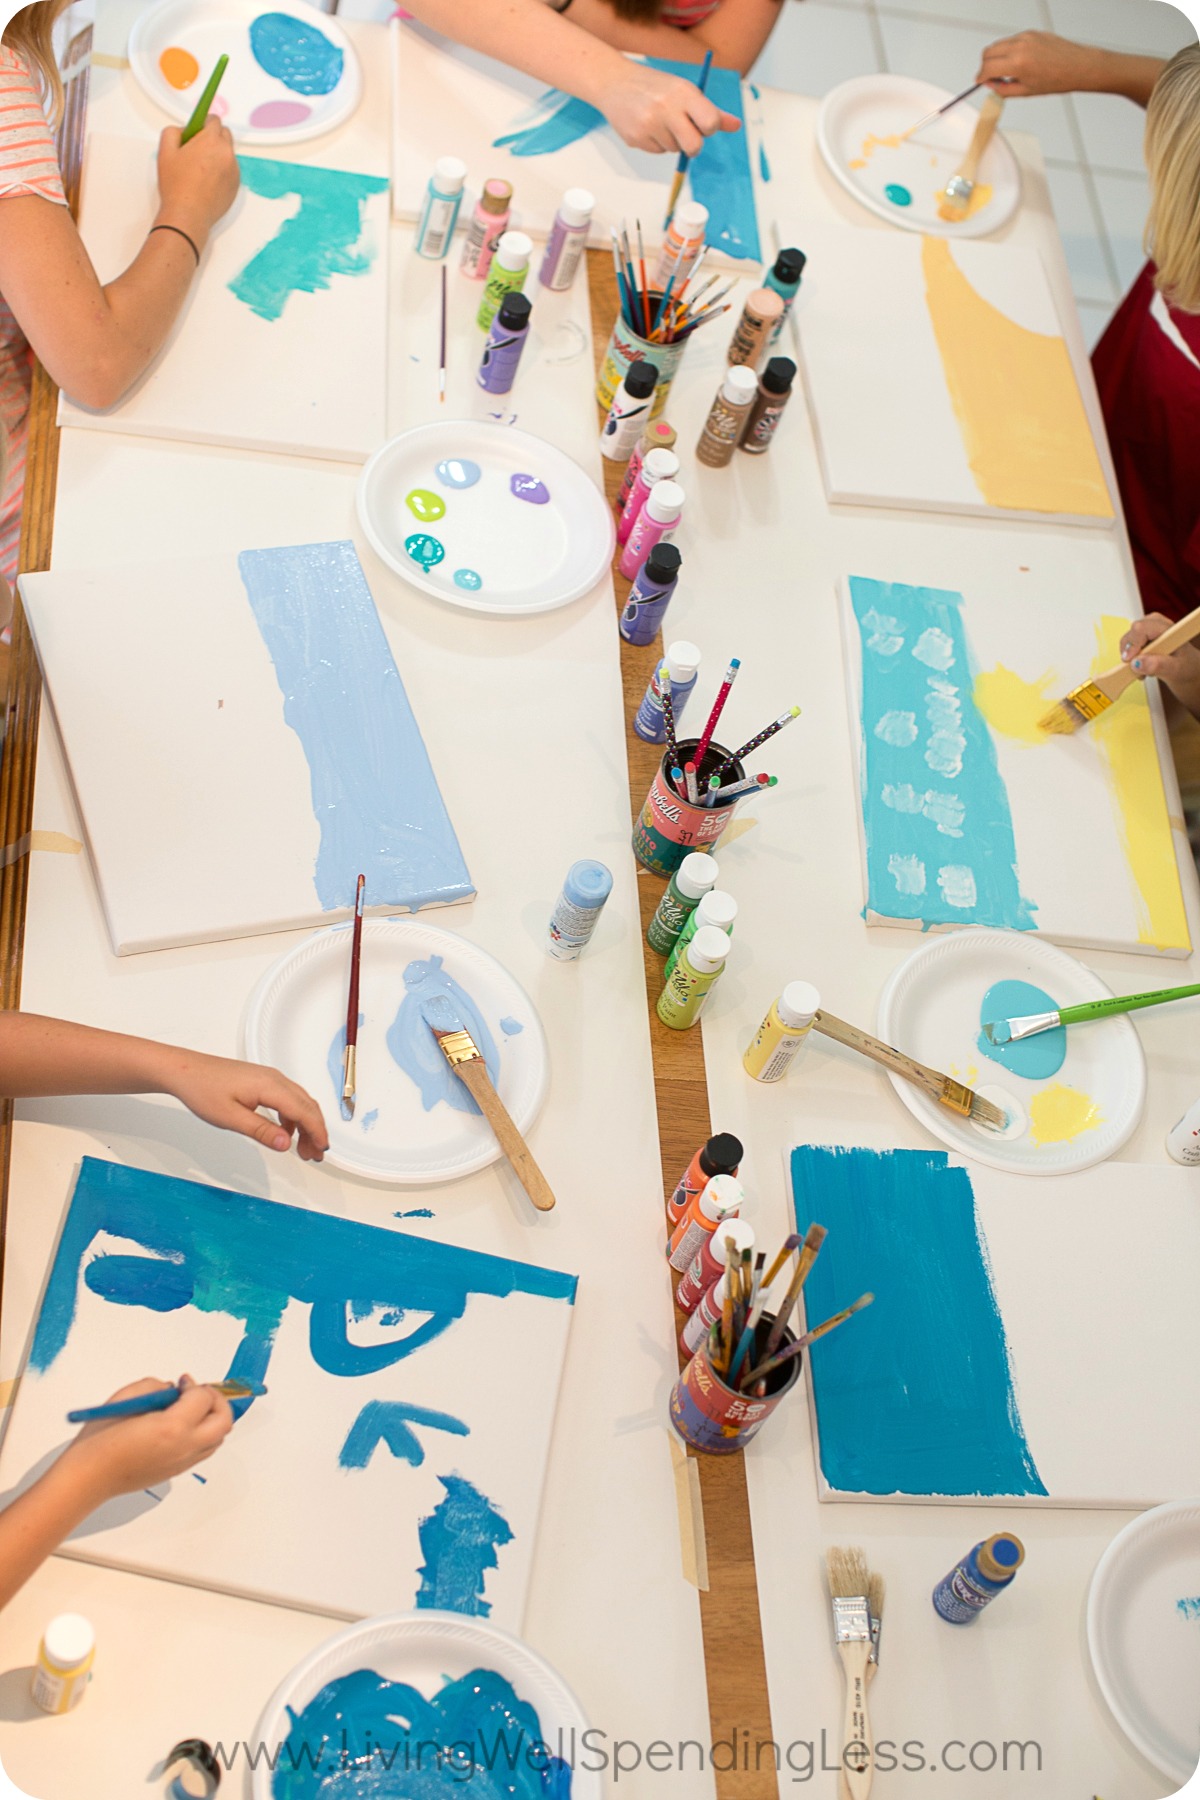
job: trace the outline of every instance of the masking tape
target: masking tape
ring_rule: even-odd
[[[25,835],[14,844],[6,845],[0,851],[0,867],[10,866],[32,851],[60,854],[76,855],[82,852],[82,842],[62,832],[46,830],[33,830]]]
[[[709,1588],[706,1536],[697,1460],[689,1456],[685,1447],[673,1430],[669,1432],[680,1535],[682,1569],[685,1579],[702,1592],[707,1592]]]
[[[95,67],[118,70],[124,70],[130,67],[129,58],[113,55],[102,52],[92,52],[90,59],[91,65]]]

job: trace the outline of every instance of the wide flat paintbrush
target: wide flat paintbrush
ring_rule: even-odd
[[[939,217],[946,222],[959,223],[966,219],[974,193],[981,160],[996,130],[1005,102],[993,92],[988,95],[980,109],[978,120],[971,143],[960,167],[947,183],[939,200]]]
[[[467,1086],[490,1125],[530,1199],[539,1210],[548,1211],[555,1207],[555,1197],[492,1083],[483,1055],[451,1002],[446,996],[440,995],[421,1001],[421,1011],[452,1071]]]
[[[1039,729],[1048,733],[1064,735],[1072,733],[1104,712],[1140,677],[1131,665],[1121,664],[1081,684],[1072,690],[1038,721]],[[1169,655],[1200,635],[1200,609],[1198,607],[1145,646],[1144,650],[1156,656]]]
[[[845,1678],[845,1706],[841,1746],[841,1783],[848,1800],[868,1800],[873,1776],[873,1747],[867,1701],[867,1681],[872,1642],[871,1614],[869,1601],[870,1575],[863,1549],[831,1547],[825,1557],[826,1573],[832,1605],[835,1643]]]
[[[1002,1131],[1007,1124],[1007,1117],[1001,1108],[982,1098],[966,1085],[900,1052],[821,1009],[815,1016],[814,1025],[822,1034],[852,1049],[887,1068],[890,1072],[920,1087],[933,1099],[959,1115]]]

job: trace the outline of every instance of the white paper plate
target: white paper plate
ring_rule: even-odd
[[[237,140],[249,147],[288,144],[313,138],[343,123],[356,109],[362,93],[361,69],[351,42],[335,19],[298,0],[162,0],[137,16],[128,43],[131,70],[145,93],[177,123],[188,120],[221,53],[229,54],[229,61],[213,109]],[[266,14],[281,14],[323,37],[344,58],[336,85],[327,93],[303,93],[262,68],[251,47],[251,25]],[[197,65],[196,77],[184,89],[166,79],[160,59],[171,48],[189,52]],[[274,105],[309,109],[305,117],[282,123],[252,122],[257,108]]]
[[[404,972],[411,962],[440,956],[444,970],[468,993],[490,1031],[501,1057],[498,1091],[520,1132],[527,1132],[541,1107],[548,1086],[549,1054],[537,1011],[520,985],[493,957],[464,938],[414,920],[366,919],[362,943],[356,1110],[353,1121],[343,1119],[340,1108],[341,1050],[347,1008],[351,927],[348,922],[317,933],[283,955],[267,970],[248,1000],[243,1030],[246,1057],[281,1069],[319,1100],[330,1132],[329,1164],[356,1174],[405,1186],[463,1177],[497,1161],[502,1153],[490,1126],[479,1113],[459,1111],[441,1099],[426,1112],[418,1086],[393,1059],[386,1042],[405,995]]]
[[[1141,1043],[1128,1015],[1068,1027],[1066,1060],[1050,1080],[1030,1081],[984,1056],[977,1047],[981,1003],[990,986],[1001,980],[1021,980],[1044,989],[1061,1006],[1109,997],[1112,991],[1090,970],[1059,949],[1026,933],[970,928],[933,937],[896,969],[880,996],[877,1035],[910,1056],[963,1081],[1025,1121],[1024,1129],[1007,1136],[959,1119],[911,1083],[890,1076],[903,1104],[936,1136],[957,1151],[993,1167],[1034,1175],[1066,1174],[1103,1162],[1125,1143],[1139,1123],[1145,1100],[1146,1070]],[[1031,1103],[1042,1090],[1061,1084],[1087,1096],[1099,1110],[1098,1123],[1068,1141],[1036,1143],[1027,1121]]]
[[[478,1619],[436,1610],[382,1616],[350,1626],[325,1642],[291,1672],[270,1699],[259,1721],[254,1741],[273,1748],[287,1738],[292,1724],[288,1713],[299,1713],[331,1681],[364,1668],[417,1689],[428,1700],[446,1684],[482,1668],[502,1676],[537,1714],[543,1741],[551,1755],[578,1756],[588,1724],[584,1712],[568,1686],[543,1658],[514,1636]],[[603,1800],[601,1773],[576,1767],[571,1780],[571,1800]],[[272,1775],[261,1761],[253,1774],[252,1800],[272,1800]],[[444,1782],[447,1795],[461,1787],[469,1795],[473,1784],[447,1769]],[[484,1755],[492,1748],[493,1730],[486,1732]],[[336,1757],[340,1746],[335,1738],[330,1754]],[[414,1733],[418,1741],[430,1734]],[[386,1792],[401,1792],[388,1784]]]
[[[425,592],[474,611],[517,615],[538,613],[565,606],[593,588],[609,568],[616,538],[612,511],[592,480],[563,452],[531,434],[492,422],[459,420],[420,425],[385,444],[364,467],[357,488],[358,517],[373,548],[394,571]],[[434,567],[426,568],[406,550],[406,541],[423,535],[435,538],[445,555]],[[435,495],[446,507],[443,515],[427,522],[413,515],[406,498],[418,489]],[[480,476],[470,487],[451,487],[435,472],[441,463],[473,464]],[[538,505],[514,496],[511,483],[516,476],[533,477],[550,495]],[[474,574],[480,586],[462,586],[463,574]]]
[[[977,184],[993,190],[986,203],[957,225],[938,217],[939,194],[961,163],[979,118],[974,104],[967,100],[900,146],[875,148],[864,160],[864,147],[869,136],[883,138],[900,133],[953,97],[950,91],[917,79],[887,74],[874,74],[850,79],[828,92],[818,113],[817,142],[833,175],[854,197],[880,217],[904,229],[948,237],[983,237],[1001,228],[1015,212],[1020,199],[1020,176],[1015,156],[998,131],[983,155]],[[910,205],[897,205],[886,196],[887,186],[896,184],[912,195]],[[865,160],[864,168],[850,166]]]
[[[1166,1776],[1182,1785],[1189,1782],[1200,1758],[1200,1500],[1182,1500],[1160,1506],[1141,1515],[1119,1533],[1102,1556],[1092,1580],[1087,1607],[1087,1640],[1096,1680],[1113,1715],[1134,1746]],[[1185,1616],[1178,1607],[1179,1601],[1197,1601],[1196,1616]]]

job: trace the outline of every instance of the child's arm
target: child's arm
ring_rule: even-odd
[[[0,290],[33,348],[53,379],[80,404],[102,410],[115,404],[157,355],[168,335],[196,273],[196,256],[178,231],[184,231],[202,254],[211,229],[233,202],[240,182],[230,133],[211,115],[203,131],[181,148],[178,127],[163,131],[158,154],[158,178],[161,203],[154,223],[178,228],[152,231],[128,270],[103,288],[67,208],[33,193],[0,196]]]
[[[77,1094],[164,1093],[174,1096],[206,1122],[252,1137],[269,1149],[287,1150],[295,1133],[301,1158],[319,1161],[328,1146],[328,1135],[319,1106],[303,1089],[276,1070],[32,1014],[0,1012],[0,1094],[13,1098]],[[278,1114],[279,1124],[262,1116],[257,1109],[265,1106]]]
[[[1164,59],[1114,51],[1072,42],[1045,31],[1029,30],[994,43],[985,50],[976,80],[988,82],[996,92],[1007,98],[1079,91],[1092,91],[1124,96],[1145,107],[1165,63]]]
[[[1162,681],[1188,710],[1200,719],[1200,650],[1195,643],[1186,644],[1170,655],[1158,656],[1144,653],[1171,623],[1163,614],[1154,613],[1135,621],[1120,643],[1122,660],[1130,664],[1140,678],[1156,678]]]
[[[755,63],[780,15],[783,0],[725,0],[710,17],[687,31],[664,23],[628,20],[619,17],[607,0],[572,0],[569,18],[609,44],[626,51],[680,61],[701,62],[711,48],[716,66],[736,70],[745,77]]]
[[[179,1384],[190,1390],[165,1411],[86,1426],[45,1474],[0,1514],[0,1608],[8,1603],[46,1558],[99,1506],[120,1494],[148,1488],[178,1476],[213,1454],[233,1426],[233,1413],[227,1401],[213,1387],[196,1385],[185,1375]],[[166,1384],[146,1379],[120,1390],[112,1399],[130,1398]]]

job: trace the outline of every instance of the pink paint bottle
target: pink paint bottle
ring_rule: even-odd
[[[469,223],[464,243],[460,269],[461,273],[473,279],[486,280],[493,253],[507,227],[511,215],[512,185],[498,178],[486,181]]]
[[[659,420],[647,426],[631,455],[614,504],[618,515],[622,514],[644,458],[653,449],[674,449],[677,436],[675,430],[664,420]]]
[[[733,1176],[719,1175],[712,1178],[691,1203],[676,1227],[670,1242],[668,1259],[672,1267],[683,1273],[687,1270],[706,1237],[710,1236],[724,1219],[739,1212],[745,1198],[741,1183]]]
[[[679,456],[671,449],[653,449],[644,456],[618,524],[617,542],[623,544],[628,541],[648,496],[657,482],[676,479],[680,469]]]
[[[653,547],[660,542],[672,540],[685,503],[685,491],[676,481],[664,479],[657,482],[649,492],[626,544],[618,566],[620,573],[628,579],[633,580]]]
[[[690,1314],[700,1302],[704,1294],[716,1284],[729,1265],[728,1244],[732,1237],[734,1244],[735,1261],[740,1264],[743,1251],[753,1251],[755,1240],[754,1227],[747,1221],[738,1217],[727,1219],[704,1241],[676,1290],[676,1305]]]

